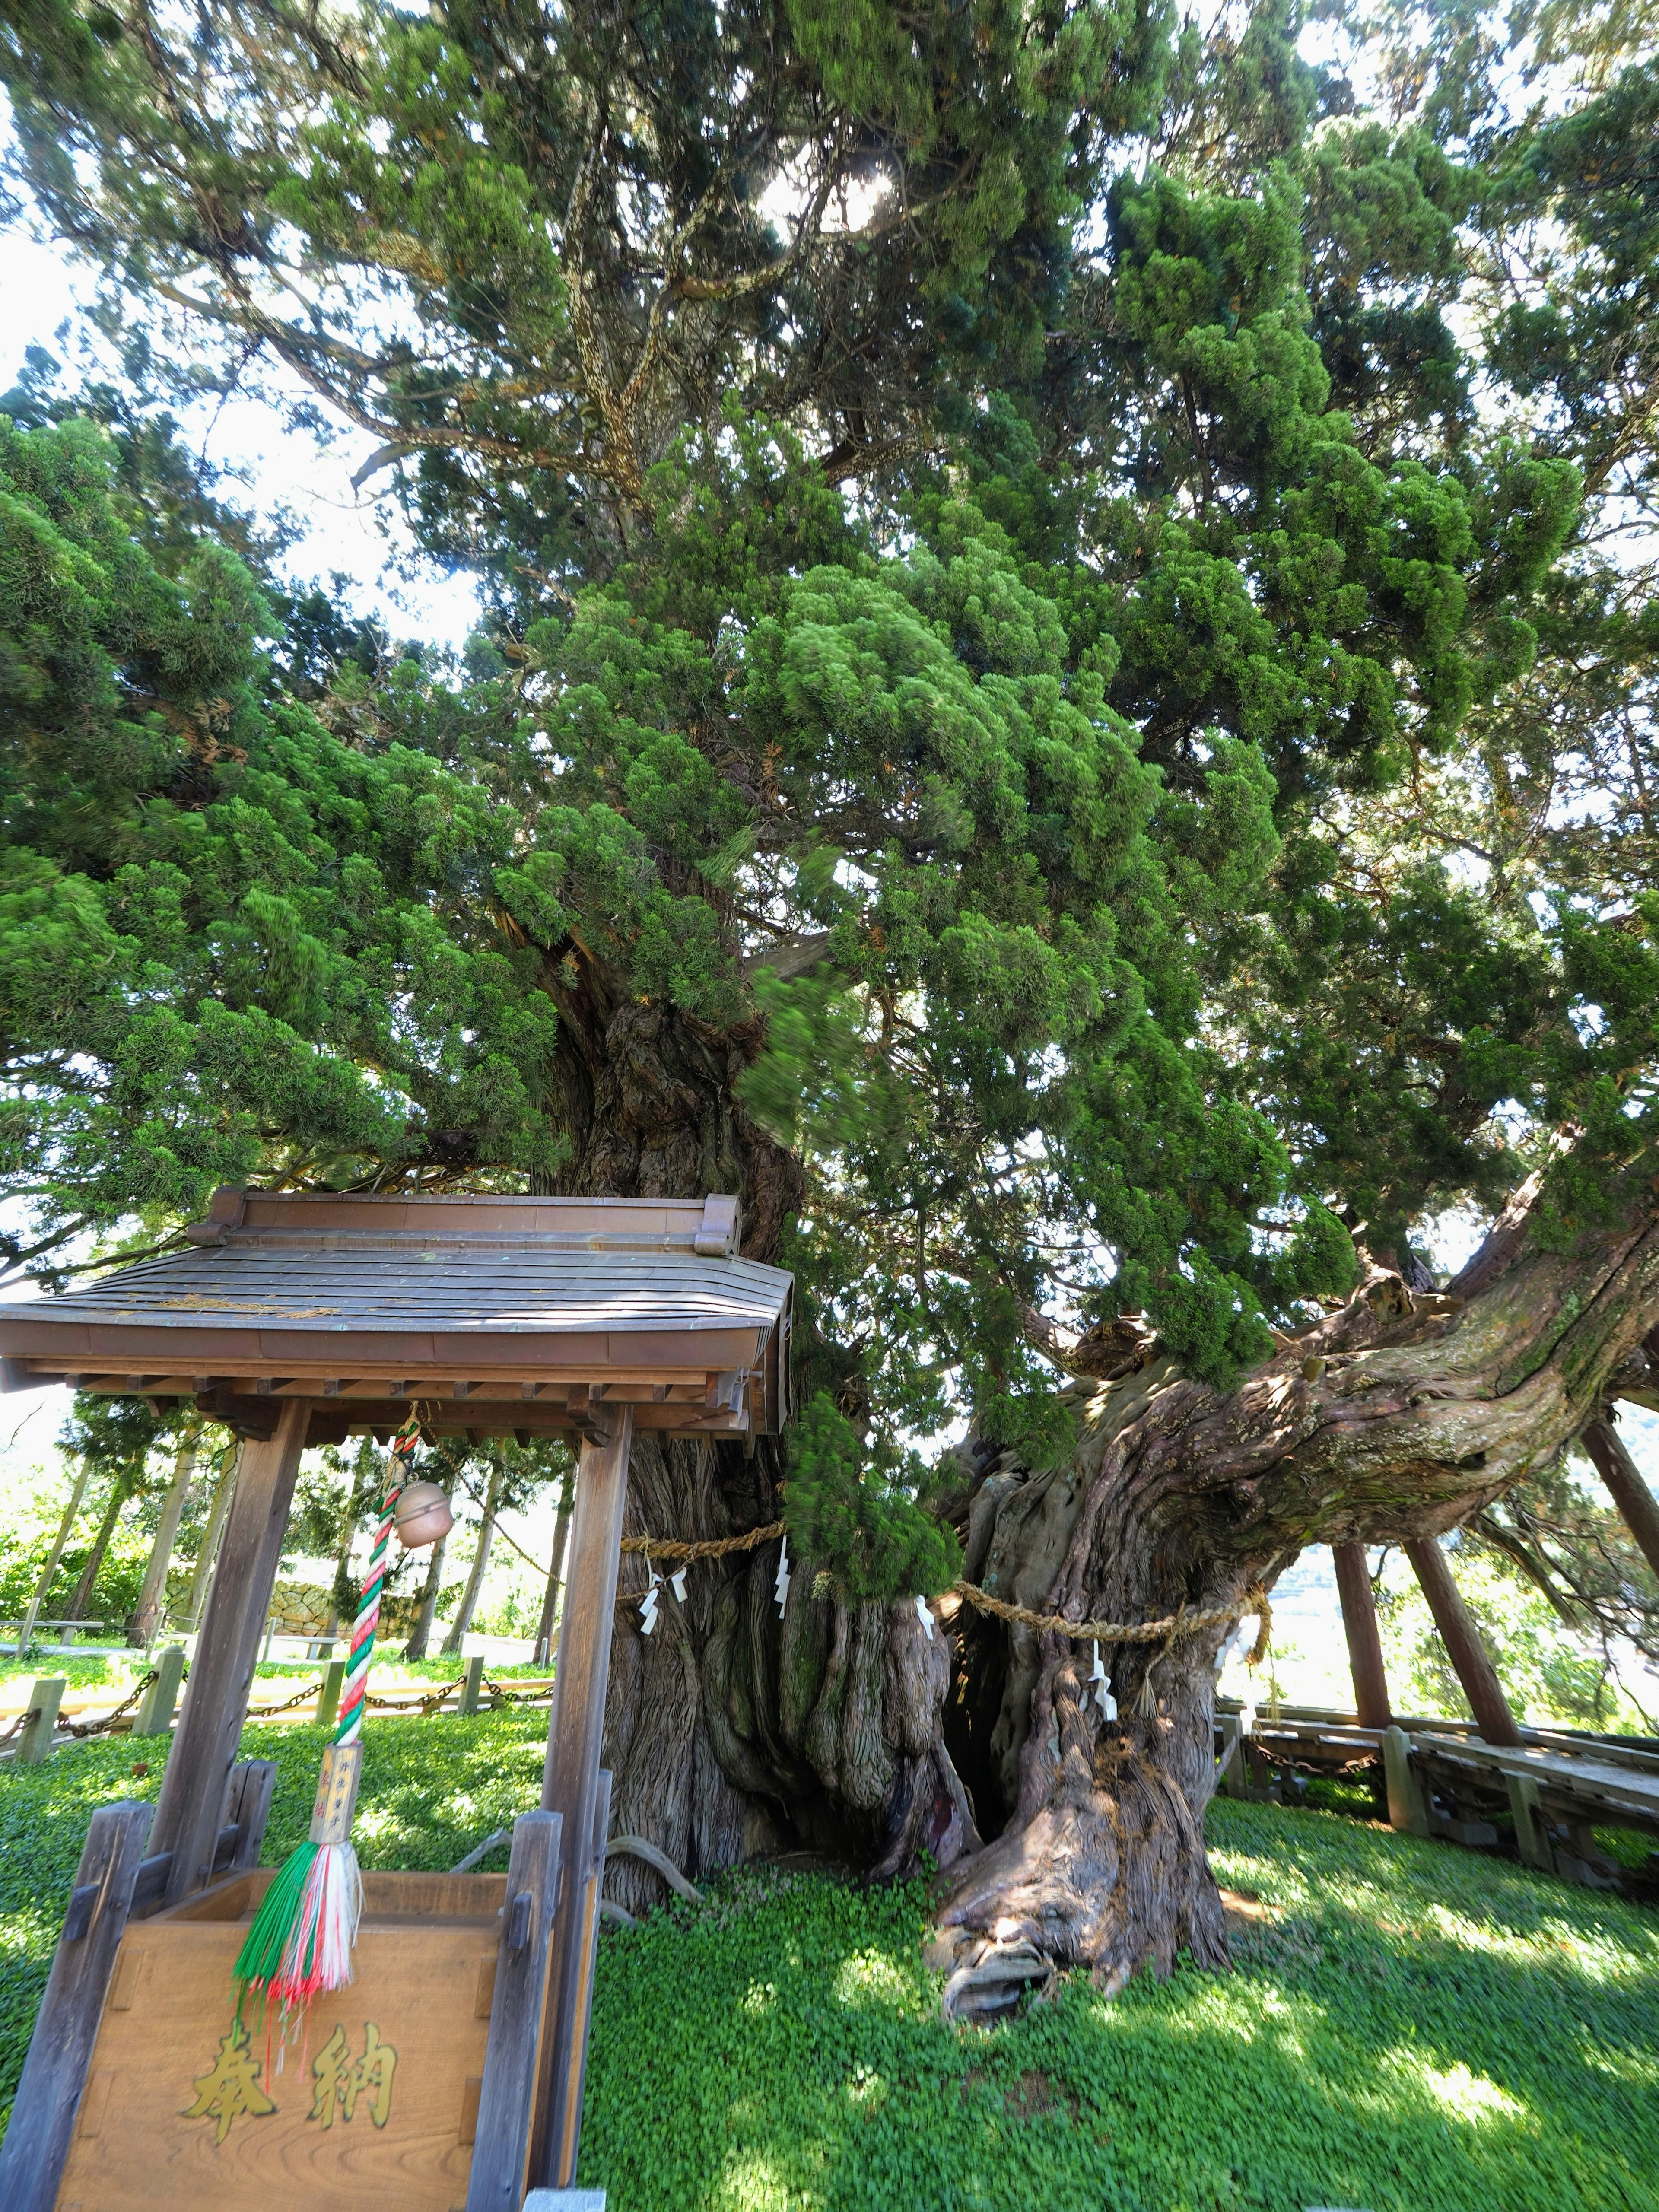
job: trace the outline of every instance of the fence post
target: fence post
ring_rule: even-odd
[[[325,1665],[315,1713],[315,1720],[319,1724],[332,1724],[337,1718],[347,1662],[343,1660],[330,1660]]]
[[[16,1757],[18,1763],[42,1763],[50,1753],[61,1700],[67,1685],[66,1679],[36,1680],[29,1694],[29,1716],[20,1735]]]
[[[1555,1861],[1539,1801],[1539,1786],[1535,1778],[1530,1775],[1506,1774],[1504,1778],[1520,1856],[1526,1864],[1550,1874],[1555,1872]]]
[[[1383,1731],[1382,1739],[1390,1826],[1425,1838],[1431,1833],[1427,1809],[1420,1781],[1412,1770],[1409,1739],[1396,1723]]]
[[[465,1677],[459,1696],[459,1712],[462,1715],[475,1715],[478,1710],[480,1688],[485,1662],[484,1654],[476,1654],[466,1659]]]
[[[185,1657],[182,1645],[168,1646],[157,1655],[155,1664],[156,1679],[146,1693],[131,1732],[135,1735],[170,1735],[173,1723]]]

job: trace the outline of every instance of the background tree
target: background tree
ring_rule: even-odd
[[[504,1512],[524,1510],[544,1489],[557,1471],[568,1469],[569,1450],[562,1439],[547,1438],[519,1443],[495,1439],[459,1468],[458,1485],[479,1509],[479,1522],[475,1553],[458,1607],[442,1647],[446,1654],[460,1655],[483,1592],[500,1516]],[[482,1487],[475,1476],[483,1472]]]
[[[186,1633],[194,1634],[199,1631],[225,1522],[234,1494],[240,1457],[240,1439],[234,1437],[217,1456],[206,1514],[201,1528],[182,1610],[182,1624]]]
[[[55,0],[0,40],[23,190],[103,271],[102,314],[158,390],[260,383],[365,429],[422,545],[481,576],[490,611],[462,666],[368,652],[314,599],[279,609],[157,445],[51,416],[0,441],[7,744],[4,1170],[38,1223],[19,1260],[49,1273],[88,1229],[163,1241],[215,1182],[743,1196],[747,1252],[795,1266],[804,1300],[792,1455],[641,1442],[630,1470],[630,1527],[694,1537],[788,1517],[802,1562],[780,1622],[769,1559],[699,1568],[649,1644],[621,1633],[608,1723],[617,1819],[696,1868],[782,1833],[892,1869],[994,1834],[948,1910],[1104,1970],[1225,1948],[1201,1844],[1214,1637],[1106,1652],[1121,1721],[1084,1698],[1073,1641],[969,1619],[929,1641],[909,1600],[969,1573],[1037,1611],[1126,1622],[1239,1601],[1312,1540],[1395,1540],[1481,1513],[1647,1371],[1640,1343],[1659,1316],[1653,1188],[1659,913],[1651,878],[1652,69],[1560,14],[1540,34],[1590,63],[1547,112],[1508,104],[1525,35],[1459,10],[1354,22],[1348,71],[1303,60],[1292,15],[1262,6],[1199,36],[1154,7],[821,3],[601,10],[200,9],[185,40],[148,10]],[[1495,1233],[1443,1293],[1423,1261],[1430,1224],[1461,1206]],[[969,1439],[927,1483],[903,1440],[962,1413]]]
[[[546,1666],[551,1659],[555,1626],[559,1613],[570,1523],[574,1504],[574,1469],[568,1460],[559,1476],[559,1489],[553,1537],[552,1552],[532,1656],[533,1664]]]
[[[67,1620],[87,1620],[112,1540],[125,1508],[147,1483],[150,1452],[167,1442],[173,1422],[143,1401],[79,1393],[58,1442],[62,1449],[94,1469],[94,1495],[103,1490],[102,1513],[88,1547],[77,1562],[72,1550],[64,1563],[78,1576],[68,1601]]]

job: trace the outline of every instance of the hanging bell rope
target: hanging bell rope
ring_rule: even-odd
[[[335,1735],[324,1754],[308,1839],[291,1853],[264,1895],[233,1970],[240,2005],[250,1990],[280,2005],[283,2017],[302,2014],[315,1996],[349,1984],[362,1899],[362,1876],[350,1835],[362,1763],[362,1735],[369,1675],[392,1534],[408,1550],[437,1540],[453,1525],[446,1498],[436,1484],[406,1482],[418,1439],[418,1420],[413,1414],[392,1443],[386,1491],[353,1628]]]

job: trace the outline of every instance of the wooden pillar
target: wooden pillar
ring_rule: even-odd
[[[1332,1547],[1359,1724],[1367,1729],[1386,1729],[1392,1720],[1377,1619],[1364,1545],[1352,1543]]]
[[[1438,1542],[1433,1537],[1410,1540],[1405,1547],[1484,1741],[1494,1746],[1518,1747],[1522,1738],[1492,1662],[1456,1586]]]
[[[276,1427],[270,1439],[246,1441],[241,1453],[238,1479],[156,1813],[150,1849],[172,1854],[163,1903],[174,1904],[210,1881],[225,1804],[311,1413],[309,1400],[276,1400]]]
[[[1608,1418],[1603,1415],[1584,1430],[1581,1442],[1613,1499],[1619,1513],[1656,1574],[1659,1574],[1659,1504]]]
[[[585,2032],[584,1972],[593,1829],[600,1797],[600,1753],[633,1419],[631,1407],[603,1409],[615,1425],[604,1443],[584,1440],[580,1449],[568,1575],[557,1651],[543,1795],[544,1808],[561,1814],[560,1881],[550,1960],[547,2008],[529,2161],[529,2186],[568,2187],[574,2175],[578,2146]]]

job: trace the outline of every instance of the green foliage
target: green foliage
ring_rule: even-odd
[[[1596,1638],[1593,1618],[1569,1626],[1537,1585],[1503,1552],[1464,1534],[1447,1558],[1516,1718],[1542,1726],[1554,1724],[1604,1731],[1652,1732],[1652,1717],[1622,1692],[1606,1642]],[[1414,1578],[1402,1558],[1386,1573],[1378,1603],[1390,1678],[1401,1683],[1401,1710],[1470,1718],[1470,1707]]]
[[[927,2212],[1022,2212],[1030,2205],[1285,2207],[1334,2201],[1394,2212],[1458,2212],[1467,2205],[1531,2208],[1541,2169],[1564,2208],[1652,2207],[1650,2085],[1659,1966],[1650,1917],[1474,1857],[1323,1815],[1216,1802],[1209,1823],[1220,1878],[1263,1899],[1273,1917],[1240,1939],[1235,1975],[1139,1978],[1113,2003],[1072,1977],[1054,2005],[988,2032],[954,2033],[938,2022],[938,1981],[919,1958],[927,1900],[916,1889],[866,1893],[757,1869],[732,1879],[704,1909],[672,1905],[600,1949],[580,2179],[620,2208],[846,2208],[906,2203]]]
[[[199,1209],[216,1182],[249,1179],[277,1152],[304,1170],[346,1177],[362,1158],[418,1159],[429,1125],[492,1127],[509,1164],[526,1168],[556,1156],[531,1097],[552,1032],[552,1013],[477,902],[472,942],[446,929],[441,908],[510,849],[513,817],[404,745],[372,760],[337,740],[297,703],[260,697],[256,639],[267,620],[245,569],[210,546],[178,583],[163,574],[115,517],[106,447],[86,423],[20,433],[0,423],[0,683],[7,720],[3,783],[9,842],[0,859],[0,1027],[7,1038],[12,1097],[0,1110],[0,1162],[12,1186],[34,1197],[55,1242],[137,1211],[174,1219]]]
[[[962,1555],[954,1531],[933,1521],[914,1499],[924,1472],[915,1455],[880,1449],[866,1455],[856,1429],[836,1408],[828,1392],[819,1391],[807,1402],[792,1431],[785,1521],[803,1560],[826,1563],[848,1599],[855,1602],[892,1600],[915,1593],[930,1597],[943,1593],[962,1572]]]
[[[926,1894],[915,1887],[870,1892],[757,1867],[715,1883],[703,1907],[672,1904],[600,1946],[580,2178],[625,2212],[788,2205],[804,2211],[909,2203],[923,2212],[1002,2212],[1038,2203],[1278,2208],[1334,2197],[1388,2212],[1457,2212],[1470,2203],[1531,2212],[1541,2170],[1564,2212],[1655,2205],[1654,2050],[1659,2043],[1659,1941],[1644,1911],[1482,1858],[1328,1815],[1216,1801],[1207,1820],[1218,1878],[1264,1901],[1269,1917],[1235,1941],[1236,1973],[1138,1979],[1109,2003],[1079,1975],[1064,1981],[1058,2002],[990,2031],[952,2032],[938,2022],[939,1978],[921,1962]],[[442,1868],[538,1798],[545,1723],[535,1714],[371,1727],[356,1832],[365,1864]],[[133,1744],[90,1743],[0,1777],[0,1907],[8,1936],[0,1974],[0,2094],[14,2088],[86,1825],[97,1803],[156,1794],[166,1747],[135,1779]],[[267,1863],[304,1837],[322,1740],[316,1729],[248,1729],[242,1753],[279,1762]]]
[[[465,0],[320,20],[280,0],[254,20],[208,0],[183,31],[72,0],[0,24],[19,191],[100,267],[125,379],[70,420],[49,363],[31,362],[0,444],[0,1181],[38,1217],[40,1269],[77,1232],[164,1235],[222,1178],[335,1188],[644,1188],[668,1151],[700,1186],[753,1174],[760,1128],[798,1154],[806,1196],[786,1240],[817,1341],[842,1346],[881,1440],[969,1416],[1038,1462],[1060,1451],[1049,1328],[1140,1311],[1194,1376],[1224,1383],[1356,1277],[1355,1237],[1395,1256],[1439,1208],[1493,1203],[1546,1164],[1545,1233],[1564,1244],[1653,1174],[1659,1128],[1659,722],[1648,516],[1655,479],[1653,69],[1625,14],[1551,4],[1538,35],[1587,68],[1536,111],[1520,99],[1522,28],[1384,7],[1332,19],[1338,64],[1306,63],[1297,15],[1263,5],[1196,29],[1156,0],[845,5],[572,11],[535,27]],[[325,592],[273,591],[269,544],[179,453],[163,398],[258,383],[266,360],[385,443],[378,454],[422,547],[484,580],[483,628],[454,665],[354,628]],[[800,1510],[841,1521],[843,1565],[910,1525],[816,1428]],[[313,319],[287,325],[278,298],[292,251],[306,259]]]

